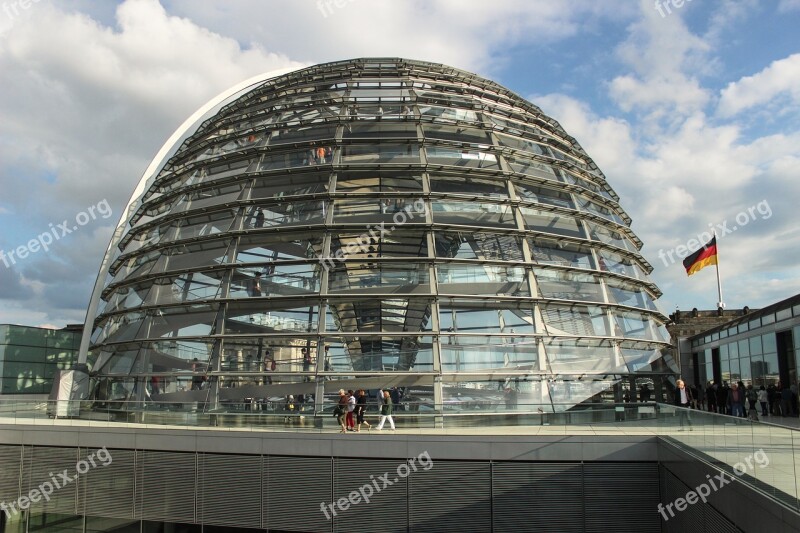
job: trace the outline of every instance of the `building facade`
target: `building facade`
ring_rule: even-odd
[[[68,369],[76,362],[82,329],[80,325],[67,327],[59,330],[6,324],[0,326],[0,396],[19,397],[29,395],[47,395],[52,388],[54,378],[58,370]]]
[[[759,310],[748,313],[690,338],[692,362],[695,383],[702,384],[712,381],[731,383],[741,381],[745,384],[756,387],[780,384],[787,386],[798,385],[798,355],[800,351],[800,294]]]
[[[325,397],[339,389],[398,389],[407,409],[419,412],[508,411],[512,412],[561,411],[585,402],[621,399],[627,389],[672,378],[678,370],[670,354],[666,318],[653,303],[661,293],[648,277],[652,269],[639,252],[642,244],[630,229],[631,221],[600,170],[577,142],[541,110],[498,84],[452,67],[402,59],[362,59],[324,64],[260,80],[206,107],[199,120],[165,147],[142,178],[108,249],[89,309],[82,350],[97,377],[96,398],[124,402],[133,408],[150,398],[166,401],[202,401],[215,410],[228,402],[302,395],[318,413],[333,405]]]

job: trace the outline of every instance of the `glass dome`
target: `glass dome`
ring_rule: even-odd
[[[639,253],[642,244],[629,228],[631,221],[600,170],[572,137],[537,107],[492,81],[443,65],[400,59],[360,59],[319,65],[258,81],[215,105],[177,141],[161,150],[167,155],[143,177],[109,248],[90,306],[84,342],[97,382],[96,397],[128,402],[204,400],[211,409],[246,401],[301,395],[319,412],[328,406],[326,395],[340,389],[396,389],[408,411],[559,411],[587,402],[633,395],[643,384],[656,388],[677,370],[670,356],[666,320],[653,302],[661,293],[647,277],[652,268]]]

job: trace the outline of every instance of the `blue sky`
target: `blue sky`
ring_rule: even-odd
[[[664,293],[659,305],[667,314],[675,309],[714,308],[717,300],[714,268],[708,268],[688,279],[673,254],[711,226],[737,228],[719,239],[724,295],[728,307],[763,306],[800,292],[800,231],[795,215],[800,195],[800,0],[687,1],[678,9],[672,0],[659,0],[663,17],[652,0],[639,2],[624,0],[493,0],[341,0],[327,4],[312,0],[128,0],[124,1],[40,0],[25,8],[14,0],[0,0],[0,249],[6,254],[48,232],[55,242],[14,261],[0,259],[0,323],[59,326],[82,321],[94,278],[115,223],[146,166],[164,141],[183,120],[214,95],[248,77],[271,70],[363,56],[399,56],[445,63],[490,77],[538,105],[574,136],[602,169],[634,221],[633,228],[645,244],[642,253],[656,269],[652,276]],[[66,219],[68,234],[56,229]]]

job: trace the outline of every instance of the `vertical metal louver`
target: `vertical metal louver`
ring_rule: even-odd
[[[369,504],[363,501],[343,512],[337,510],[338,516],[333,518],[335,533],[342,533],[362,529],[364,525],[379,520],[381,524],[380,531],[391,532],[406,532],[408,528],[408,477],[402,479],[397,472],[399,464],[406,464],[402,459],[390,460],[375,460],[351,458],[337,458],[334,463],[335,481],[333,496],[333,501],[347,497],[351,492],[360,490],[364,485],[370,485],[373,492]],[[384,482],[379,477],[387,475],[392,485],[384,488]],[[364,493],[368,494],[369,490],[365,488]]]
[[[669,531],[675,529],[688,533],[703,533],[705,530],[703,523],[703,510],[698,506],[689,506],[684,512],[675,512],[675,516],[671,516],[668,510],[664,511],[669,520],[664,521],[660,513],[658,516],[664,530]],[[678,478],[668,471],[661,469],[664,474],[663,492],[661,499],[661,503],[665,506],[675,501],[677,498],[685,496],[688,489]]]
[[[59,513],[71,515],[77,514],[77,496],[78,484],[82,481],[75,471],[79,450],[74,448],[25,447],[25,453],[22,486],[22,495],[28,495],[32,489],[36,489],[45,482],[53,483],[53,477],[58,482],[48,502],[44,500],[30,505],[31,512]],[[72,481],[68,482],[58,474],[65,474]]]
[[[586,527],[585,531],[592,532],[614,530],[658,533],[661,531],[660,518],[657,512],[659,497],[658,465],[654,463],[583,463]]]
[[[195,505],[196,471],[196,453],[178,453],[154,451],[139,451],[137,457],[136,496],[136,518],[192,523],[196,521]]]
[[[272,530],[314,532],[332,531],[332,523],[326,519],[320,508],[321,502],[330,502],[332,498],[332,462],[330,458],[303,457],[284,457],[268,456],[264,464],[264,486],[263,499],[265,506],[264,526]]]
[[[80,489],[79,508],[82,514],[92,516],[122,518],[132,518],[134,514],[136,453],[132,450],[108,450],[113,462],[103,467],[100,462],[95,460],[98,466],[90,469],[80,483]],[[82,457],[96,450],[82,449]]]
[[[0,501],[9,502],[17,499],[20,495],[20,481],[22,454],[22,446],[0,446]]]
[[[584,532],[583,473],[582,465],[578,463],[539,463],[499,462],[493,464],[492,478],[493,496],[493,521],[494,531],[557,531],[561,533],[580,533]]]
[[[261,527],[262,513],[262,456],[199,454],[198,461],[198,519],[205,524],[257,528]]]
[[[429,471],[417,471],[409,477],[410,488],[409,509],[411,525],[410,529],[413,533],[426,532],[445,533],[486,532],[491,530],[491,488],[490,463],[483,462],[437,461]]]

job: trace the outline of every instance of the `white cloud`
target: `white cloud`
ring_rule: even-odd
[[[756,74],[743,78],[736,82],[732,82],[722,91],[718,109],[718,113],[723,117],[730,117],[757,106],[767,106],[773,108],[784,105],[786,101],[782,96],[788,97],[789,103],[794,106],[800,105],[800,52],[772,63],[766,68]]]

